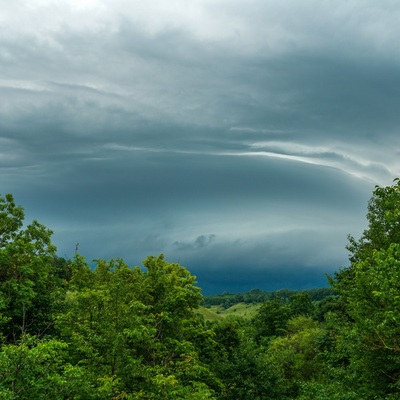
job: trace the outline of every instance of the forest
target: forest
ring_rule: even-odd
[[[148,257],[141,267],[130,267],[121,259],[95,260],[95,269],[78,253],[71,259],[60,258],[51,240],[52,232],[37,221],[26,224],[24,210],[9,193],[0,198],[0,400],[47,399],[148,399],[321,400],[400,399],[400,184],[397,178],[390,186],[375,188],[369,201],[366,214],[366,228],[360,238],[348,237],[349,264],[327,278],[330,288],[307,291],[282,291],[267,293],[257,290],[246,293],[203,297],[194,277],[184,266],[168,262],[163,255]],[[259,305],[253,315],[246,317],[234,314],[214,319],[205,316],[215,304],[226,310],[238,303]]]

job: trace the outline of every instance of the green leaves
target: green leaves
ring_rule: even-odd
[[[397,352],[400,352],[400,344],[398,338],[400,334],[400,329],[399,325],[400,317],[400,244],[394,243],[387,249],[383,249],[379,251],[375,251],[372,257],[358,263],[354,265],[355,270],[354,289],[349,295],[349,313],[355,320],[359,329],[363,332],[367,340],[367,344],[374,349],[383,348]]]
[[[320,344],[325,334],[324,330],[317,322],[306,316],[301,316],[291,319],[288,323],[288,336],[278,337],[270,342],[267,352],[267,360],[272,365],[274,370],[278,373],[281,384],[286,390],[287,393],[293,396],[299,391],[299,382],[306,382],[317,378],[322,372],[323,365],[319,357],[322,350]]]
[[[338,330],[340,335],[339,340],[347,351],[348,368],[361,380],[359,388],[369,394],[370,398],[386,398],[397,391],[396,384],[400,379],[400,345],[399,341],[400,331],[399,325],[400,317],[400,182],[397,178],[392,186],[376,187],[369,203],[367,215],[368,227],[358,241],[351,237],[349,245],[351,266],[338,273],[332,282],[341,297],[343,306],[349,318]]]
[[[13,196],[7,193],[5,197],[0,197],[0,248],[4,247],[8,243],[14,239],[23,224],[24,216],[24,212],[22,206],[16,206]]]
[[[22,207],[16,206],[13,197],[9,194],[4,198],[0,196],[0,298],[2,298],[3,312],[3,333],[7,342],[16,341],[25,334],[29,333],[39,335],[43,335],[52,325],[51,311],[52,307],[52,291],[56,284],[53,269],[53,263],[56,249],[51,242],[52,232],[36,221],[29,224],[22,230],[24,215]]]
[[[67,345],[59,340],[54,340],[41,341],[34,337],[25,336],[19,344],[2,346],[0,353],[0,392],[1,398],[22,400],[39,399],[90,399],[91,388],[85,379],[85,372],[82,368],[73,366],[65,362]]]
[[[385,187],[376,186],[372,196],[369,201],[367,215],[368,227],[363,233],[361,238],[357,241],[351,236],[349,236],[349,244],[347,248],[350,252],[350,261],[357,262],[366,259],[372,255],[374,249],[378,250],[389,247],[393,243],[400,243],[400,181],[395,179],[393,185]]]
[[[148,399],[171,398],[213,398],[212,391],[207,385],[210,375],[208,368],[200,362],[197,345],[202,329],[207,334],[193,309],[198,307],[201,298],[200,289],[194,286],[195,278],[182,266],[166,262],[163,256],[149,258],[143,263],[148,271],[129,267],[121,260],[96,260],[97,266],[92,271],[81,256],[76,255],[71,265],[72,275],[60,313],[56,317],[58,331],[61,338],[69,344],[69,362],[74,365],[79,364],[86,368],[98,393],[106,393],[117,398]]]
[[[198,308],[202,298],[200,288],[195,286],[195,281],[196,277],[191,275],[186,269],[178,264],[171,264],[165,261],[163,254],[158,257],[149,257],[142,263],[148,271],[146,275],[146,283],[148,293],[151,297],[150,301],[154,308],[154,313],[162,310],[182,316],[194,309]]]
[[[266,301],[259,310],[254,320],[254,324],[256,331],[256,337],[259,339],[282,335],[286,332],[287,323],[292,315],[292,311],[289,305],[284,303],[279,297],[275,299]]]

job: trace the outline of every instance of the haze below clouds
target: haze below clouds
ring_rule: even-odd
[[[28,220],[35,218],[53,230],[59,256],[73,257],[76,243],[86,259],[121,257],[133,267],[149,255],[164,253],[168,261],[182,263],[196,276],[204,294],[245,291],[256,287],[267,290],[326,286],[326,275],[347,264],[347,233],[358,237],[366,225],[366,207],[375,185],[388,185],[399,175],[400,79],[399,19],[400,7],[396,2],[344,1],[195,0],[191,1],[63,0],[12,1],[2,5],[0,44],[0,193],[13,193],[17,203],[24,206]]]

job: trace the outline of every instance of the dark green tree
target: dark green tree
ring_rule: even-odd
[[[290,297],[289,304],[291,311],[292,316],[301,316],[299,315],[308,316],[313,316],[315,311],[315,307],[310,296],[309,292],[303,291],[295,294]]]
[[[244,400],[281,399],[280,394],[275,391],[277,376],[271,368],[269,363],[265,359],[265,348],[257,344],[253,339],[251,323],[241,318],[234,318],[230,317],[213,324],[213,329],[215,333],[215,346],[210,357],[210,364],[213,371],[222,383],[222,390],[219,391],[218,399],[233,400],[239,399]]]
[[[253,323],[256,337],[258,341],[264,338],[268,338],[285,334],[287,325],[287,323],[291,317],[292,311],[289,305],[285,303],[278,297],[273,300],[265,301],[254,318]]]

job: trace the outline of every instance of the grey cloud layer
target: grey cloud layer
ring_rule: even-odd
[[[3,15],[4,34],[0,38],[0,181],[3,193],[11,191],[33,216],[53,227],[60,253],[70,256],[76,241],[87,257],[123,257],[136,264],[147,255],[160,252],[187,265],[210,290],[249,287],[261,281],[265,288],[283,284],[305,286],[323,282],[323,274],[346,262],[345,234],[361,232],[367,201],[375,184],[387,184],[399,174],[400,78],[400,55],[397,47],[399,7],[391,3],[378,5],[371,1],[329,2],[224,1],[162,2],[80,0],[62,1],[42,0],[28,6],[20,0],[6,4]],[[254,272],[255,280],[241,269]]]

